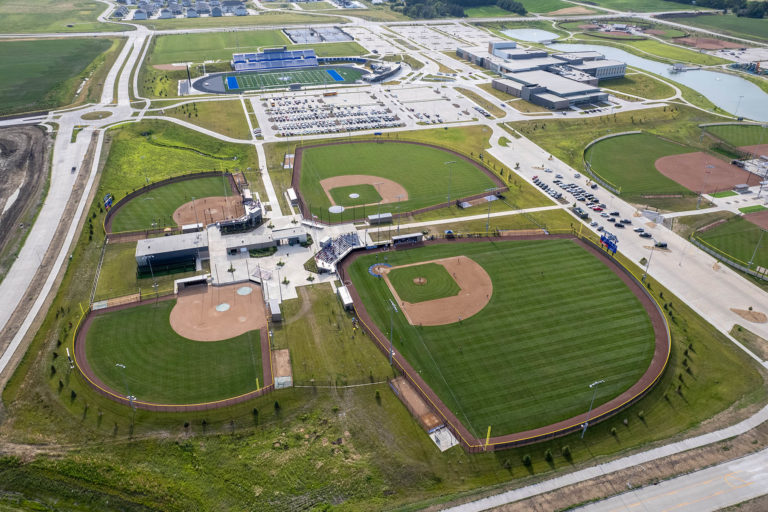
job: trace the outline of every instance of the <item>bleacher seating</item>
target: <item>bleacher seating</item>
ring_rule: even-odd
[[[362,245],[360,240],[356,232],[350,232],[335,238],[327,246],[317,253],[315,257],[320,267],[332,267],[351,250]]]
[[[233,54],[231,65],[235,71],[259,71],[285,69],[300,69],[317,67],[319,65],[317,57],[313,49],[303,50],[286,50],[284,46],[282,49],[267,49],[263,52],[259,53],[255,53]]]

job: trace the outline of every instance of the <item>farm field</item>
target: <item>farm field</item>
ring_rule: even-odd
[[[32,2],[21,0],[0,0],[0,33],[82,32],[121,31],[133,30],[133,27],[98,22],[97,18],[106,8],[106,4],[93,0],[72,0],[65,2],[53,0],[36,0]]]
[[[646,12],[665,11],[686,10],[690,9],[690,6],[662,0],[643,0],[641,3],[636,0],[594,0],[592,3],[600,7],[627,12]],[[697,6],[697,10],[707,10],[709,9]]]
[[[233,138],[249,140],[251,136],[241,101],[236,100],[228,101],[203,101],[190,103],[177,107],[163,109],[165,114],[203,127]]]
[[[84,72],[93,61],[112,46],[112,41],[105,38],[92,38],[90,39],[72,39],[25,41],[8,41],[0,42],[0,53],[3,57],[0,61],[0,112],[7,113],[41,110],[64,106],[71,104],[84,77]]]
[[[306,70],[288,70],[269,72],[251,72],[226,74],[223,78],[227,90],[249,90],[279,88],[284,88],[291,84],[296,83],[307,85],[335,85],[353,83],[363,75],[363,71],[355,68],[345,67],[323,67]],[[332,72],[337,74],[344,80],[337,80],[332,76]],[[231,82],[236,79],[237,87],[233,87]]]
[[[676,182],[660,173],[654,166],[654,162],[663,156],[688,153],[692,152],[692,148],[667,141],[650,134],[643,133],[614,137],[598,142],[586,151],[585,158],[597,175],[620,188],[622,196],[633,198],[643,195],[681,194],[685,195],[693,193]]]
[[[114,216],[112,222],[112,232],[120,232],[150,229],[154,226],[160,227],[177,226],[173,219],[173,214],[176,209],[186,203],[192,201],[193,197],[197,199],[216,196],[232,196],[232,192],[228,178],[223,177],[209,177],[172,183],[152,190],[133,199],[120,208]],[[204,222],[202,210],[200,222]],[[238,197],[234,202],[240,202]]]
[[[300,194],[315,215],[328,217],[331,204],[319,181],[337,176],[358,175],[371,176],[374,183],[377,178],[393,181],[404,189],[408,197],[384,206],[382,211],[410,211],[446,201],[449,193],[452,199],[479,193],[494,186],[494,182],[475,166],[455,155],[439,149],[412,144],[363,142],[354,144],[335,145],[307,148],[302,152]],[[358,208],[346,215],[356,218],[375,213],[376,205],[370,205],[366,212]],[[450,191],[448,182],[450,177]]]
[[[521,2],[528,12],[539,13],[548,13],[562,9],[572,7],[575,5],[559,0],[521,0]]]
[[[599,390],[595,404],[603,403],[629,388],[646,370],[654,351],[653,331],[650,320],[635,296],[605,264],[570,240],[530,241],[439,245],[387,254],[387,263],[394,266],[462,255],[470,258],[483,267],[493,281],[493,292],[489,303],[480,312],[457,323],[431,327],[412,326],[400,313],[394,313],[394,346],[422,376],[443,401],[475,436],[484,435],[489,424],[496,436],[544,426],[586,411],[590,396],[588,384],[603,377],[607,382]],[[375,254],[358,258],[349,269],[350,276],[375,323],[388,333],[389,315],[387,305],[392,296],[384,280],[372,278],[367,268],[377,261]]]
[[[495,5],[484,6],[465,8],[464,11],[465,15],[469,18],[500,17],[507,16],[519,16],[514,13],[501,8]]]
[[[213,342],[202,342],[185,339],[173,330],[169,322],[170,313],[176,301],[172,300],[115,311],[97,316],[88,332],[86,348],[88,361],[96,374],[111,388],[122,393],[126,386],[138,400],[166,403],[196,403],[218,400],[239,395],[257,389],[256,379],[262,380],[260,337],[258,331],[252,331],[232,339]],[[125,370],[115,367],[116,363],[125,364]]]
[[[701,16],[684,17],[676,18],[674,22],[712,30],[739,37],[764,41],[768,41],[768,34],[766,31],[766,20],[743,17],[738,17],[732,14],[727,15]]]
[[[760,125],[717,125],[715,126],[709,126],[705,127],[705,131],[709,132],[727,143],[737,147],[762,144],[768,142],[768,129]]]
[[[217,17],[166,19],[153,19],[135,22],[156,30],[166,30],[223,27],[289,25],[297,24],[330,23],[342,25],[348,21],[341,17],[326,15],[316,15],[310,12],[305,14],[300,11],[284,12],[269,12],[265,11],[256,16],[235,16]]]
[[[765,232],[754,224],[740,216],[736,216],[706,231],[694,234],[710,246],[738,261],[746,266],[751,259],[753,264],[768,268],[768,237],[761,234]]]
[[[111,146],[99,188],[99,198],[111,192],[117,202],[128,193],[147,184],[178,175],[194,172],[217,170],[226,171],[244,170],[248,167],[255,168],[259,166],[255,148],[249,144],[234,144],[221,141],[166,121],[146,120],[139,123],[125,125],[110,130],[108,134],[112,138]]]

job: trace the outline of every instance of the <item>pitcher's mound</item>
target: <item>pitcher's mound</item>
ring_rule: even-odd
[[[417,285],[425,285],[427,282],[426,278],[422,277],[418,277],[412,280]]]

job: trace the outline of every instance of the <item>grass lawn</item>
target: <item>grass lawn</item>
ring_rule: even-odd
[[[455,87],[455,91],[459,92],[484,109],[488,111],[492,116],[499,117],[503,117],[506,113],[506,112],[490,101],[489,101],[475,92],[466,88]]]
[[[273,344],[276,349],[289,348],[291,357],[294,382],[299,385],[309,385],[313,379],[317,385],[339,384],[345,385],[384,380],[393,374],[387,360],[361,332],[353,329],[351,313],[344,311],[328,283],[298,287],[298,298],[281,302],[281,309],[284,319],[282,323],[273,325]]]
[[[0,61],[0,112],[8,113],[47,109],[64,106],[73,102],[77,90],[88,73],[91,63],[112,46],[112,41],[105,38],[93,38],[89,39],[67,39],[16,41],[0,42],[0,53],[3,57]],[[0,20],[4,19],[0,13]]]
[[[250,139],[250,134],[241,101],[238,99],[226,101],[207,101],[195,102],[164,110],[165,114],[203,127],[233,138],[244,139]]]
[[[437,263],[427,263],[419,265],[390,270],[389,277],[390,281],[401,299],[407,302],[415,303],[454,296],[460,292],[459,286],[448,272],[445,267]],[[415,282],[419,279],[423,279],[427,282]]]
[[[207,60],[231,60],[233,53],[257,51],[263,47],[290,45],[291,43],[287,36],[280,30],[255,30],[251,31],[198,33],[191,33],[168,35],[162,35],[154,38],[147,56],[147,63],[152,65],[188,62],[201,62]]]
[[[706,131],[721,139],[727,143],[737,147],[742,146],[755,145],[768,143],[768,129],[764,128],[760,125],[742,125],[735,124],[731,125],[718,125],[705,127]]]
[[[767,209],[765,206],[761,205],[751,205],[753,206],[739,208],[739,211],[744,214],[759,212]]]
[[[470,18],[499,17],[506,16],[518,16],[518,15],[495,5],[488,5],[484,6],[474,7],[464,9],[465,15]]]
[[[335,203],[335,204],[347,207],[368,204],[374,204],[381,201],[381,197],[373,185],[355,185],[352,186],[333,188],[329,192]],[[350,197],[351,194],[358,194],[359,197]]]
[[[608,39],[604,36],[599,36],[595,33],[585,32],[566,42],[604,45],[618,48],[638,56],[668,63],[680,62],[706,66],[730,63],[718,57],[686,48],[671,45],[661,41],[651,39],[635,40],[623,40],[619,41]]]
[[[257,379],[263,385],[259,331],[253,331],[228,340],[212,342],[198,342],[181,337],[170,327],[169,318],[176,301],[171,300],[108,313],[95,318],[87,335],[86,354],[93,371],[113,390],[124,394],[126,386],[139,400],[181,404],[213,401],[235,396],[257,389]],[[125,370],[115,367],[116,363],[125,364]]]
[[[249,144],[234,144],[221,141],[166,121],[146,120],[139,123],[122,125],[109,131],[108,135],[111,139],[111,144],[100,186],[100,198],[107,193],[112,193],[117,201],[130,192],[151,182],[186,173],[212,170],[233,171],[259,167],[255,148]]]
[[[446,201],[449,193],[452,199],[479,193],[495,185],[490,178],[473,165],[443,150],[410,144],[376,143],[371,142],[346,145],[316,147],[303,150],[300,193],[316,215],[328,218],[330,203],[318,181],[336,176],[359,174],[376,176],[397,182],[406,189],[409,198],[396,204],[385,205],[385,211],[410,211]],[[374,212],[375,207],[369,207],[365,213],[356,209],[348,213],[347,218],[361,218]]]
[[[587,150],[585,158],[591,165],[594,173],[621,189],[621,195],[628,198],[636,198],[641,195],[674,194],[690,195],[694,193],[660,173],[654,166],[655,161],[663,156],[687,153],[694,151],[691,147],[675,144],[651,134],[643,133],[614,137],[598,142]]]
[[[675,22],[716,31],[735,36],[750,39],[768,41],[768,31],[766,31],[766,20],[752,18],[740,17],[731,14],[727,15],[705,16],[697,16],[675,18]]]
[[[756,266],[768,267],[768,238],[763,235],[764,231],[754,224],[739,216],[735,216],[709,230],[696,234],[697,238],[719,251],[746,266],[751,259]]]
[[[129,26],[98,22],[97,18],[106,8],[105,4],[94,0],[71,0],[64,2],[53,0],[0,0],[0,33],[80,32],[121,31],[134,30]],[[4,58],[10,55],[2,52]]]
[[[722,198],[736,196],[738,195],[738,193],[732,190],[726,190],[724,191],[716,192],[710,195],[715,198]]]
[[[112,232],[119,232],[149,229],[155,225],[160,227],[177,226],[172,217],[175,210],[179,207],[195,198],[200,198],[232,195],[229,180],[223,177],[210,177],[184,181],[163,186],[152,190],[133,199],[118,210],[113,219]],[[200,211],[200,222],[204,222]]]
[[[672,88],[653,77],[642,73],[634,72],[630,72],[622,78],[614,79],[605,81],[601,84],[604,88],[641,97],[647,99],[662,99],[674,96],[675,92]]]
[[[569,240],[547,240],[543,241],[459,244],[434,246],[388,254],[388,262],[394,266],[462,254],[471,258],[489,272],[494,288],[490,302],[481,312],[456,324],[421,328],[408,324],[401,312],[394,315],[394,332],[395,345],[446,404],[475,436],[484,434],[487,426],[492,424],[494,435],[502,435],[546,425],[586,411],[590,397],[588,384],[603,377],[607,383],[599,389],[595,404],[606,402],[631,386],[647,368],[653,353],[653,331],[649,319],[635,296],[604,263]],[[371,277],[366,269],[377,260],[375,254],[358,259],[350,269],[350,276],[374,321],[388,332],[389,313],[385,307],[391,295],[385,282]]]

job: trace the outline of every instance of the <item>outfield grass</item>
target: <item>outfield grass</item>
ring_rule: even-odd
[[[621,188],[621,195],[636,201],[641,195],[672,194],[690,195],[694,193],[659,172],[655,167],[655,161],[664,156],[694,152],[693,148],[673,143],[651,134],[643,133],[608,138],[595,144],[586,151],[585,158],[590,163],[594,173]]]
[[[228,90],[251,90],[277,88],[286,88],[291,84],[298,83],[304,85],[337,85],[353,83],[359,79],[364,73],[361,69],[346,67],[324,67],[304,70],[288,70],[269,72],[260,72],[229,74],[221,78]],[[236,89],[230,88],[227,79],[231,77],[236,77],[238,86]],[[337,81],[331,76],[330,71],[336,71],[344,80]]]
[[[496,436],[544,426],[586,411],[590,396],[589,383],[603,378],[607,383],[599,388],[595,405],[606,402],[634,384],[648,367],[654,351],[653,332],[650,321],[636,297],[605,264],[570,240],[540,241],[440,245],[388,254],[388,262],[394,266],[462,254],[473,259],[489,273],[494,287],[489,304],[479,313],[458,323],[434,327],[413,327],[400,312],[394,315],[395,346],[472,433],[480,437],[490,424]],[[350,275],[368,311],[379,326],[388,331],[389,312],[386,307],[391,296],[387,284],[368,275],[368,266],[376,262],[376,255],[360,257],[350,268]]]
[[[168,403],[196,403],[218,400],[239,395],[257,389],[257,379],[263,385],[259,331],[253,331],[228,340],[212,342],[202,342],[185,339],[172,329],[169,318],[176,301],[171,300],[108,313],[95,318],[87,335],[86,354],[88,361],[96,375],[115,391],[125,394],[125,386],[140,400]],[[115,367],[116,363],[125,364],[125,370]]]
[[[112,41],[104,38],[85,39],[37,40],[0,42],[0,53],[3,57],[0,61],[0,111],[4,114],[37,110],[44,110],[67,105],[73,102],[77,90],[86,76],[89,65],[112,46]]]
[[[709,132],[727,143],[737,147],[742,146],[755,145],[768,143],[768,129],[764,128],[760,125],[719,125],[704,127],[705,131]]]
[[[715,16],[685,17],[675,18],[675,22],[696,27],[703,28],[739,37],[764,41],[768,41],[768,33],[766,30],[766,20],[753,18],[739,17],[729,13],[729,15]]]
[[[373,185],[355,185],[353,186],[333,188],[329,192],[335,204],[347,207],[378,203],[381,199],[381,197]],[[350,197],[350,194],[357,194],[360,196],[356,198]]]
[[[177,107],[164,109],[165,114],[203,127],[233,138],[244,139],[250,139],[249,129],[241,101],[238,99],[226,101],[207,101],[195,102]]]
[[[323,189],[319,184],[320,180],[336,176],[363,174],[389,179],[398,183],[405,188],[410,198],[394,204],[384,205],[382,211],[395,212],[396,207],[401,212],[410,211],[446,201],[449,193],[452,200],[478,193],[495,186],[493,181],[473,165],[454,155],[439,149],[410,144],[368,142],[348,145],[333,145],[305,149],[302,156],[300,190],[302,197],[316,215],[328,218],[330,203]],[[346,214],[347,218],[360,218],[373,213],[376,207],[372,206],[364,212],[357,209]]]
[[[423,264],[391,270],[388,276],[399,297],[406,302],[415,303],[455,296],[460,292],[460,288],[443,265],[435,263],[427,263]],[[421,278],[425,279],[426,283],[416,283],[415,280]]]
[[[132,231],[159,227],[176,226],[173,217],[174,210],[195,198],[201,198],[219,196],[231,196],[232,192],[228,178],[223,177],[210,177],[184,181],[170,184],[154,189],[133,199],[120,208],[113,217],[112,232]],[[203,212],[200,211],[200,222],[203,222]]]
[[[641,97],[647,99],[661,99],[668,98],[676,94],[673,88],[651,76],[637,72],[630,72],[622,78],[607,80],[602,85],[604,88]]]
[[[696,237],[702,240],[719,251],[745,265],[752,261],[754,265],[768,268],[768,237],[763,235],[764,231],[754,224],[740,216],[735,216],[709,230],[696,234]]]
[[[82,32],[119,31],[133,30],[133,27],[109,23],[99,23],[96,18],[106,9],[106,4],[93,0],[71,0],[64,2],[53,0],[34,0],[33,2],[21,0],[0,0],[0,33]],[[3,53],[4,58],[10,54]]]
[[[132,191],[152,182],[174,176],[193,172],[217,170],[233,172],[258,167],[258,160],[255,149],[251,144],[234,144],[221,141],[169,122],[153,120],[126,124],[108,131],[111,143],[99,189],[99,198],[111,192],[117,201]]]

